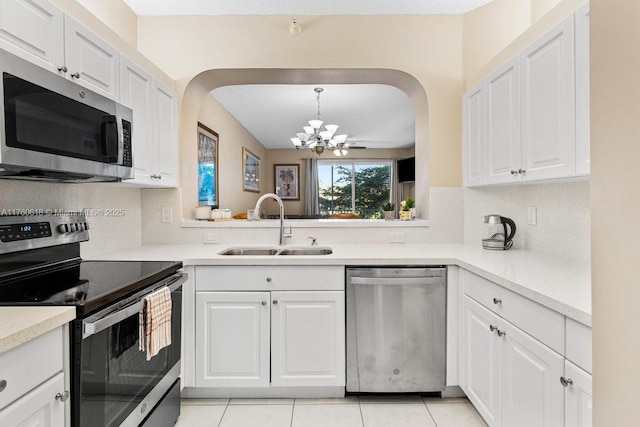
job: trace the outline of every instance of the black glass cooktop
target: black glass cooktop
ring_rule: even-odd
[[[182,267],[182,263],[173,261],[82,261],[79,260],[38,272],[22,273],[19,277],[7,278],[0,282],[0,305],[67,305],[76,306],[78,316],[83,317],[160,280],[172,274]]]

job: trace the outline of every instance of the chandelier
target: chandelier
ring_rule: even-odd
[[[303,126],[304,132],[297,133],[291,140],[296,149],[302,149],[307,148],[319,155],[320,155],[326,150],[333,152],[337,156],[343,156],[348,154],[348,146],[346,143],[347,135],[334,135],[339,126],[334,124],[330,124],[324,125],[322,120],[320,120],[320,95],[323,91],[323,88],[315,88],[317,104],[317,112],[314,120],[309,120],[309,126]]]

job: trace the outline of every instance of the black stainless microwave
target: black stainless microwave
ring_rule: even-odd
[[[120,181],[134,177],[131,141],[132,131],[132,113],[131,109],[5,51],[0,50],[0,73],[2,81],[0,89],[0,178],[5,178],[70,182]]]

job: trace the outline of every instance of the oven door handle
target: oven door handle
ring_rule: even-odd
[[[144,296],[149,294],[138,297],[131,303],[122,307],[116,311],[110,313],[99,319],[91,321],[84,321],[82,325],[82,340],[103,330],[112,326],[133,315],[140,312],[144,306]],[[156,284],[156,290],[163,286],[168,286],[170,291],[172,292],[179,288],[187,279],[187,275],[182,273],[178,273]]]

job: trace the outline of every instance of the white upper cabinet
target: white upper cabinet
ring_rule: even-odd
[[[69,16],[65,16],[65,59],[68,77],[87,88],[115,100],[119,100],[119,60],[120,56],[117,50],[105,42]]]
[[[156,80],[154,83],[153,95],[154,117],[155,165],[156,169],[155,178],[159,186],[168,187],[174,187],[178,185],[179,164],[178,161],[178,126],[177,122],[178,114],[177,97],[175,93],[165,86],[161,84]]]
[[[564,20],[464,95],[463,100],[463,173],[465,186],[475,186],[558,179],[589,175],[589,14],[587,5]]]
[[[517,56],[486,79],[487,111],[487,136],[486,140],[487,160],[487,184],[507,183],[520,181],[521,157],[520,77],[520,68],[519,59]]]
[[[133,110],[132,149],[136,181],[150,180],[152,164],[151,154],[155,151],[151,148],[154,143],[154,130],[153,121],[154,117],[153,104],[153,95],[154,83],[151,75],[122,55],[120,63],[120,102]]]
[[[588,3],[576,12],[575,17],[575,59],[576,95],[576,175],[588,175],[590,172],[590,61],[589,57],[590,41],[589,33],[590,23],[590,11]]]
[[[574,18],[571,16],[523,51],[521,58],[522,77],[521,82],[522,108],[522,168],[524,172],[523,180],[539,180],[571,176],[575,174],[575,82],[574,59]]]
[[[469,187],[481,185],[485,184],[486,177],[485,168],[485,114],[486,110],[485,103],[485,95],[484,84],[480,84],[469,91],[464,95],[463,102],[463,157],[464,185]]]
[[[0,48],[8,51],[53,72],[58,73],[58,68],[64,68],[63,15],[62,11],[46,0],[1,0],[0,5]]]

